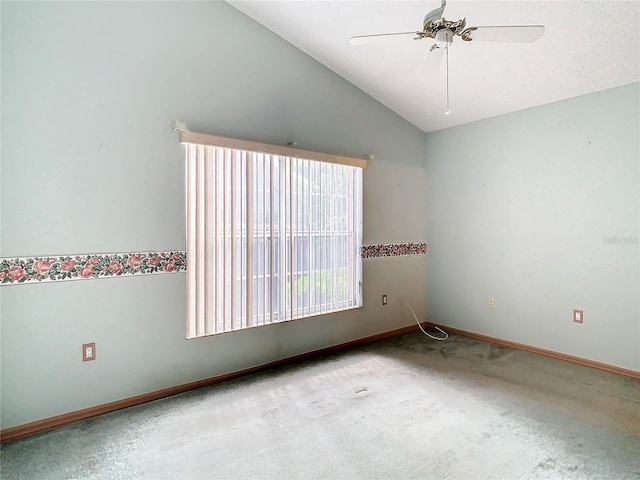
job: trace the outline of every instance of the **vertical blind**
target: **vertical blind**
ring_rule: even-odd
[[[362,167],[221,146],[186,143],[187,217],[187,338],[200,337],[358,307],[362,305],[362,275],[360,249],[362,234]]]

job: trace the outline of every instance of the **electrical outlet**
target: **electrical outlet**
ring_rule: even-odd
[[[583,323],[583,321],[584,315],[582,310],[573,309],[573,321],[576,323]]]
[[[488,308],[491,309],[495,309],[496,304],[495,299],[496,298],[492,298],[494,297],[488,299]]]
[[[96,348],[95,343],[86,343],[88,344],[83,344],[82,347],[83,362],[95,360],[96,356]]]
[[[388,301],[387,300],[387,296],[388,295],[384,294],[382,296],[382,304],[383,306],[387,305]]]

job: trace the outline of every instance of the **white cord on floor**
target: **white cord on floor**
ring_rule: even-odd
[[[406,303],[414,317],[415,321],[422,332],[429,337],[435,340],[442,341],[446,340],[448,338],[448,334],[444,331],[438,327],[434,325],[434,328],[440,332],[445,336],[443,337],[436,337],[430,334],[424,330],[422,326],[418,320],[416,315],[411,305],[406,299],[399,297],[398,300],[401,303]]]

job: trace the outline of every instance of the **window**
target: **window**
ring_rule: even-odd
[[[199,337],[323,314],[362,306],[362,275],[360,251],[362,232],[362,169],[367,163],[363,160],[332,156],[299,150],[186,132],[182,132],[181,139],[186,144],[187,184],[187,338]]]

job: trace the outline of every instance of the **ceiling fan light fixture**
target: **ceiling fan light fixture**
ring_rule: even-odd
[[[436,45],[440,48],[447,48],[452,43],[453,39],[453,32],[446,28],[439,30],[436,34]]]

